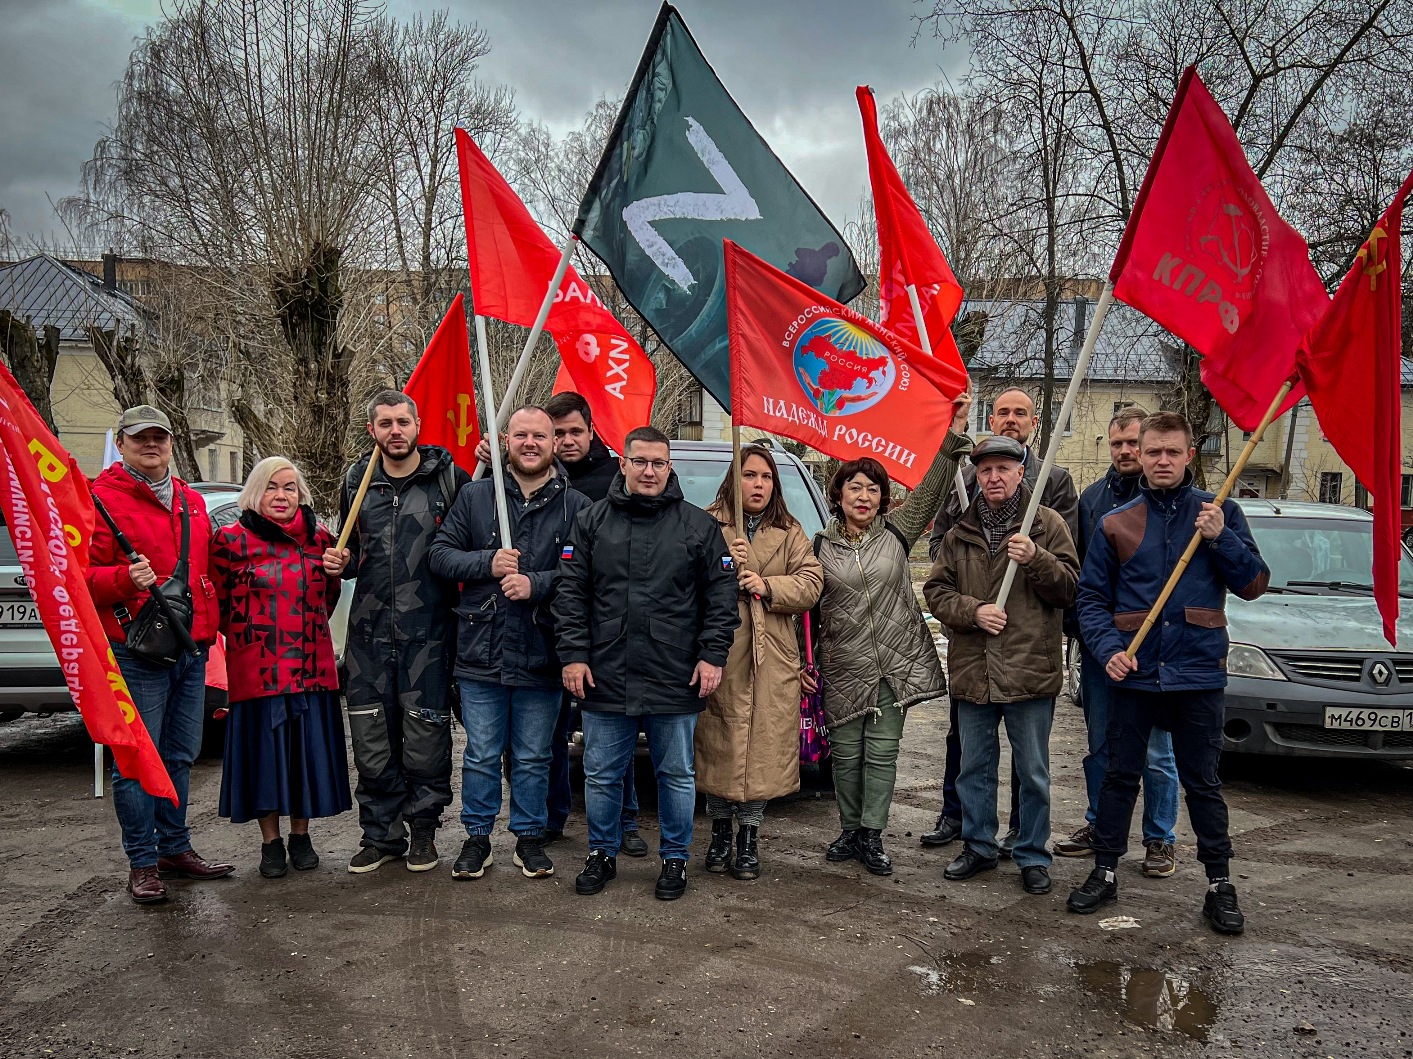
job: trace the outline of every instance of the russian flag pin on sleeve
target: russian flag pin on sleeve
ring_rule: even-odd
[[[562,546],[560,559],[564,561],[572,560],[574,553],[574,545],[571,543],[567,543]]]

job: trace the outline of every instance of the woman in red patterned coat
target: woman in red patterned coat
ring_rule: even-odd
[[[340,578],[324,570],[322,559],[334,538],[316,522],[307,485],[300,471],[283,457],[269,457],[256,464],[239,498],[240,521],[218,532],[212,543],[210,570],[221,605],[221,628],[225,632],[230,702],[219,813],[237,823],[257,819],[263,836],[259,873],[268,878],[285,875],[288,861],[298,870],[313,869],[320,862],[308,835],[309,818],[335,815],[351,807],[344,733],[333,644],[328,622],[338,598]],[[280,816],[291,817],[288,856],[280,834]]]

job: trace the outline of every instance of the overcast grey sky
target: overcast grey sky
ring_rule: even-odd
[[[963,52],[924,33],[913,47],[917,14],[932,7],[909,0],[683,0],[678,5],[702,49],[740,105],[800,181],[839,225],[853,215],[868,182],[853,86],[871,83],[882,99],[916,90],[962,69]],[[52,243],[64,240],[49,203],[77,190],[80,167],[114,115],[115,89],[134,39],[160,16],[160,0],[0,0],[5,32],[0,35],[0,207],[10,212],[13,234]],[[476,21],[490,33],[493,51],[482,68],[485,79],[513,86],[523,116],[546,123],[559,134],[575,126],[598,97],[622,93],[633,71],[658,8],[658,0],[390,0],[393,14],[447,7],[461,20]]]

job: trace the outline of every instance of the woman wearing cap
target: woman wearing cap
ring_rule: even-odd
[[[756,879],[760,873],[757,840],[767,801],[799,790],[800,659],[794,617],[815,605],[822,587],[822,571],[799,522],[790,513],[780,490],[777,464],[768,448],[748,444],[740,454],[744,537],[737,534],[735,511],[735,465],[728,472],[708,513],[716,516],[737,569],[739,625],[720,682],[698,720],[695,735],[696,787],[705,794],[707,814],[712,818],[712,836],[705,862],[708,872],[729,872],[738,879]],[[739,822],[733,857],[733,819]]]
[[[891,481],[883,466],[869,457],[844,463],[828,485],[828,502],[834,518],[816,539],[816,551],[823,567],[824,587],[820,602],[820,646],[818,650],[841,833],[827,849],[827,860],[838,862],[857,859],[874,875],[891,875],[892,864],[881,843],[895,786],[897,755],[907,708],[946,693],[946,685],[935,644],[924,619],[912,583],[908,554],[932,519],[972,442],[964,432],[971,399],[965,394],[957,402],[953,422],[925,478],[899,508],[890,508]]]
[[[86,580],[115,657],[145,727],[161,757],[179,800],[177,804],[147,794],[136,780],[113,773],[113,801],[130,867],[128,889],[134,901],[143,904],[165,901],[169,893],[162,874],[206,881],[233,873],[234,864],[208,862],[193,851],[187,821],[189,770],[200,749],[204,718],[206,654],[217,633],[218,613],[214,587],[207,574],[207,543],[212,532],[202,496],[171,473],[172,433],[169,418],[155,407],[143,405],[126,410],[118,421],[114,436],[121,459],[103,471],[91,487],[139,558],[130,564],[104,520],[98,520],[92,539]],[[190,632],[199,652],[184,653],[170,669],[147,660],[127,648],[127,631],[156,584],[168,582],[177,568],[184,536],[187,542],[189,587],[193,604]]]
[[[320,863],[308,833],[310,818],[331,816],[351,808],[342,713],[337,698],[338,680],[328,618],[338,599],[340,578],[325,571],[322,556],[333,544],[332,535],[316,522],[305,477],[286,458],[268,457],[255,465],[237,501],[242,513],[237,523],[218,532],[211,546],[211,567],[221,601],[222,627],[226,634],[231,711],[228,721],[219,813],[237,823],[257,819],[262,835],[260,874],[268,878],[285,875],[289,861],[298,870],[314,869]],[[282,815],[291,818],[288,855],[279,830]]]

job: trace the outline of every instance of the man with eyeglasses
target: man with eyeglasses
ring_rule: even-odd
[[[671,465],[669,438],[653,427],[641,427],[627,433],[624,456],[606,499],[580,512],[561,554],[555,582],[553,607],[563,686],[583,704],[585,796],[590,852],[575,889],[579,894],[598,894],[616,875],[616,859],[621,847],[622,778],[634,752],[640,723],[646,733],[658,789],[661,871],[654,893],[661,900],[676,900],[685,890],[695,802],[694,739],[696,717],[717,686],[738,625],[736,572],[715,518],[686,501]]]

